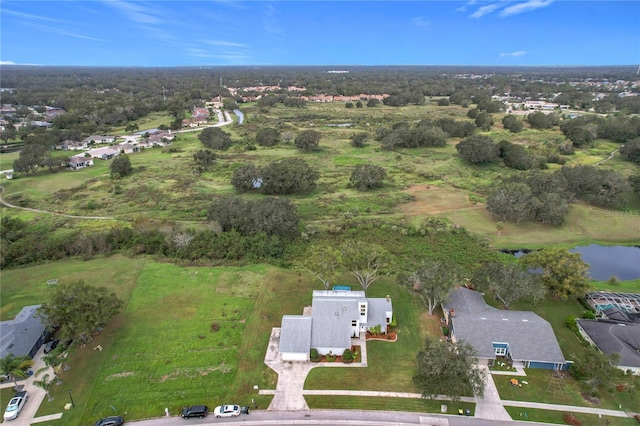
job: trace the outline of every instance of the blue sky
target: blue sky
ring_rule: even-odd
[[[2,0],[0,4],[0,63],[89,66],[182,66],[227,65],[632,65],[640,63],[640,1],[499,0],[489,1],[235,1],[231,0],[165,1],[121,0],[60,1]]]

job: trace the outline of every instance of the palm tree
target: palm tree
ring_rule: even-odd
[[[59,345],[55,350],[52,351],[48,354],[43,356],[42,360],[46,366],[35,372],[36,377],[46,370],[47,372],[50,368],[53,369],[54,377],[58,378],[57,377],[59,367],[64,361],[62,354],[62,349]],[[61,381],[58,382],[61,383]]]
[[[16,387],[18,386],[17,381],[19,379],[24,379],[28,377],[27,370],[29,368],[33,365],[33,361],[27,356],[22,356],[16,357],[13,353],[9,353],[4,358],[0,359],[0,373],[13,378]]]
[[[34,380],[33,384],[41,388],[41,389],[45,390],[49,402],[54,400],[55,399],[50,396],[49,391],[54,382],[55,374],[54,377],[50,381],[49,378],[49,374],[45,374],[42,378],[41,380]]]

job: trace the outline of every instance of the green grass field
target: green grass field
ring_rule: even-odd
[[[505,408],[513,420],[522,421],[526,421],[557,424],[567,424],[563,418],[566,413],[572,415],[585,425],[594,426],[627,426],[638,425],[637,421],[632,418],[625,418],[606,416],[599,416],[595,414],[567,413],[560,411],[555,411],[515,407],[507,407]]]

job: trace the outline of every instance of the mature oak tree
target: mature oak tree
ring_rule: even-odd
[[[133,174],[133,168],[129,156],[122,154],[114,158],[113,158],[109,168],[111,177],[115,179],[116,178],[120,178]]]
[[[313,130],[305,130],[298,135],[295,139],[294,144],[301,150],[307,152],[313,151],[318,149],[320,138],[321,140],[321,133],[317,131]]]
[[[353,171],[350,178],[350,184],[360,191],[364,191],[382,186],[383,181],[386,177],[386,173],[385,169],[379,166],[371,164],[359,164]]]
[[[340,251],[331,245],[325,244],[315,244],[308,247],[302,260],[295,266],[299,269],[305,270],[310,273],[321,282],[326,290],[330,290],[336,276],[338,270],[341,266],[342,262],[342,255]]]
[[[391,258],[387,250],[380,246],[375,244],[359,240],[346,240],[340,247],[344,266],[358,281],[365,293],[370,285],[381,277],[388,275],[391,271]]]
[[[230,135],[217,127],[208,127],[203,130],[198,136],[198,138],[207,148],[219,150],[225,150],[231,146],[232,142]]]
[[[109,293],[106,288],[87,285],[82,281],[64,283],[57,286],[48,300],[38,309],[38,313],[43,319],[49,330],[59,326],[58,334],[63,339],[77,339],[84,343],[90,341],[94,332],[107,323],[119,312],[123,305],[122,301],[116,297],[115,293]]]
[[[580,253],[572,253],[565,249],[559,248],[546,248],[527,254],[520,259],[524,267],[541,269],[541,274],[542,280],[552,296],[565,301],[569,296],[580,296],[590,288],[588,275],[589,265],[582,260]]]
[[[522,299],[529,299],[535,301],[541,300],[546,295],[546,289],[541,280],[539,275],[533,274],[518,264],[505,264],[493,262],[485,265],[479,270],[474,278],[474,283],[478,289],[492,291],[508,310],[512,302]]]
[[[498,146],[491,137],[480,135],[474,135],[468,137],[457,144],[456,149],[462,159],[471,163],[481,163],[492,162],[499,158],[500,150]]]
[[[427,338],[423,349],[417,353],[417,371],[412,380],[415,385],[420,389],[423,398],[429,399],[439,395],[449,395],[454,401],[459,400],[461,396],[469,396],[474,395],[481,398],[484,394],[484,384],[486,373],[478,368],[475,349],[465,341],[450,343],[440,340],[431,340]]]
[[[266,128],[262,128],[257,131],[256,136],[256,141],[259,145],[264,146],[272,146],[276,145],[279,141],[280,137],[280,132],[274,128],[268,127]]]
[[[429,315],[433,315],[435,308],[446,299],[456,282],[456,267],[446,263],[425,260],[414,270],[410,274],[404,273],[399,273],[397,279],[398,283],[405,286],[422,297],[427,307]]]

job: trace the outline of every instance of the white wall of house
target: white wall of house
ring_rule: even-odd
[[[327,355],[330,353],[336,356],[342,356],[343,353],[345,349],[349,349],[351,348],[341,347],[343,348],[337,347],[324,347],[320,348],[315,348],[317,349],[319,354],[322,355]]]
[[[302,353],[288,352],[284,352],[282,353],[281,353],[283,362],[284,361],[309,361],[309,353]]]

